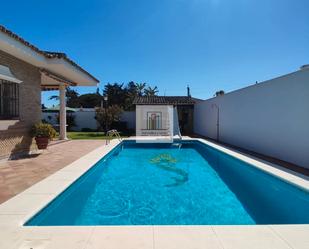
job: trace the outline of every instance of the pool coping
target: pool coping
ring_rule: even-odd
[[[93,166],[104,156],[114,149],[121,141],[114,139],[107,145],[101,146],[51,175],[0,205],[0,229],[4,233],[0,233],[0,248],[36,248],[35,245],[39,245],[43,248],[56,248],[55,244],[68,243],[65,248],[75,248],[76,243],[83,244],[82,248],[100,248],[101,243],[108,243],[113,245],[117,248],[123,248],[123,241],[118,239],[123,235],[128,249],[132,244],[134,248],[185,248],[186,243],[208,243],[210,248],[245,248],[252,247],[252,242],[263,244],[263,248],[309,248],[309,224],[301,225],[240,225],[215,226],[211,225],[199,226],[60,226],[23,226],[24,223],[56,197]],[[260,169],[308,191],[309,187],[309,178],[276,165],[224,146],[213,143],[205,139],[184,137],[184,141],[192,140],[201,142],[250,164]],[[123,140],[136,140],[135,136]],[[144,237],[136,235],[141,233],[145,233]],[[110,237],[102,236],[111,233]]]
[[[280,179],[296,186],[308,192],[309,192],[309,177],[281,166],[264,160],[237,150],[223,145],[219,145],[205,139],[195,138],[197,139],[189,139],[191,140],[195,140],[210,146],[218,150],[238,159],[247,163],[254,167],[259,169],[263,171]]]

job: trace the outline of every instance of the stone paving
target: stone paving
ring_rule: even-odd
[[[30,156],[22,159],[0,162],[0,204],[11,198],[21,192],[50,175],[98,147],[105,144],[105,140],[71,140],[61,143],[51,144],[43,153]]]
[[[85,148],[90,149],[87,142],[69,142],[52,147],[46,153],[51,153],[44,159],[44,154],[40,156],[44,162],[53,158],[52,163],[44,163],[45,167],[50,170],[51,164],[57,164],[57,160],[61,162],[69,162],[68,156],[75,154],[80,159],[61,169],[52,175],[6,202],[0,205],[0,248],[11,249],[57,249],[61,248],[70,249],[103,249],[121,249],[125,248],[134,249],[235,249],[309,249],[309,225],[281,225],[213,226],[209,225],[205,226],[23,226],[24,222],[43,207],[94,165],[99,160],[120,143],[114,138],[107,147],[103,141],[96,149],[95,144],[91,144],[95,149],[85,155]],[[263,170],[308,189],[308,180],[293,175],[261,162],[205,140],[200,141]],[[57,165],[65,165],[65,163]]]

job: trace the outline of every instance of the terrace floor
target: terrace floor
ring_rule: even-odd
[[[71,249],[75,248],[88,249],[121,249],[125,248],[134,249],[232,249],[261,249],[307,249],[309,245],[309,225],[284,225],[218,226],[62,226],[23,226],[24,222],[58,195],[68,186],[89,169],[101,158],[112,150],[120,142],[115,139],[106,147],[104,140],[88,141],[75,140],[50,146],[48,150],[39,156],[0,164],[0,193],[2,194],[4,187],[11,186],[12,196],[28,188],[27,190],[4,203],[0,205],[0,248],[13,249],[54,249],[62,248]],[[296,176],[291,176],[287,173],[274,169],[270,166],[273,173],[279,174],[284,178],[288,174],[292,182]],[[204,140],[204,142],[223,151],[228,151],[219,145]],[[300,183],[307,186],[307,179],[297,178]],[[260,165],[257,161],[255,167],[267,169],[267,165]],[[242,158],[241,154],[230,151],[229,154]],[[32,185],[44,178],[47,178],[39,183],[29,188],[27,184]],[[8,184],[2,184],[5,178]],[[249,157],[246,162],[253,161]],[[14,183],[13,178],[18,178]]]
[[[59,170],[88,153],[96,148],[105,144],[105,140],[71,140],[64,142],[53,143],[41,154],[36,154],[22,159],[0,162],[0,204],[11,198],[21,192],[43,179]]]

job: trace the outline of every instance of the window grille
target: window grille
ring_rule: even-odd
[[[19,84],[13,82],[2,80],[0,80],[0,119],[11,119],[18,118],[19,114]]]

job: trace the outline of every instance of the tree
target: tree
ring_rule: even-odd
[[[99,107],[101,103],[102,97],[102,96],[95,93],[91,93],[89,94],[84,94],[80,96],[79,97],[79,107],[90,108]]]
[[[144,90],[147,84],[145,83],[135,83],[137,90],[137,95],[139,96],[143,96]]]
[[[99,130],[105,130],[106,132],[109,130],[112,123],[120,121],[120,116],[123,111],[123,110],[120,106],[116,105],[112,105],[105,108],[100,108],[102,107],[96,108],[96,115],[95,117],[97,121],[99,126]]]
[[[221,96],[225,94],[224,90],[220,90],[218,91],[213,95],[215,96],[218,97],[216,96]]]
[[[147,96],[156,96],[159,91],[158,90],[157,86],[156,86],[153,88],[149,86],[145,89],[144,90],[144,94]]]
[[[67,87],[66,90],[66,96],[67,106],[72,108],[76,108],[80,107],[79,100],[79,95],[75,90],[70,88],[71,87]],[[60,99],[58,95],[53,95],[49,97],[49,100],[54,100],[59,101],[59,99]]]
[[[76,127],[76,123],[75,118],[76,118],[75,114],[71,112],[67,112],[66,117],[66,122],[68,131],[71,131],[72,129],[72,127]],[[58,124],[60,123],[60,118],[59,113],[56,117]],[[50,117],[49,115],[48,118]]]
[[[72,108],[76,108],[80,107],[79,99],[79,95],[75,90],[70,88],[71,87],[67,87],[66,92],[66,94],[67,106]]]
[[[68,87],[66,90],[67,106],[73,108],[78,108],[82,107],[87,108],[91,108],[100,107],[103,100],[103,96],[107,96],[108,98],[107,102],[103,102],[109,106],[113,105],[117,105],[126,111],[130,111],[134,110],[133,100],[138,96],[155,96],[158,92],[158,88],[149,86],[145,83],[136,83],[133,81],[131,81],[126,85],[118,83],[109,83],[105,85],[102,94],[100,94],[100,90],[98,87],[95,93],[91,93],[80,95],[74,90]],[[59,100],[59,95],[52,95],[49,99]]]
[[[124,87],[123,88],[124,84],[122,84],[116,83],[112,84],[109,83],[104,86],[103,95],[108,97],[108,101],[107,102],[108,106],[115,105],[117,105],[123,108],[125,107],[126,91]]]
[[[134,99],[138,96],[138,89],[136,83],[135,83],[132,81],[130,81],[127,85],[125,89],[126,93],[126,96],[124,106],[124,110],[129,111],[130,111],[134,110],[134,106],[133,103]]]
[[[60,99],[58,95],[53,95],[49,97],[49,100],[54,100],[59,101],[59,99]]]

